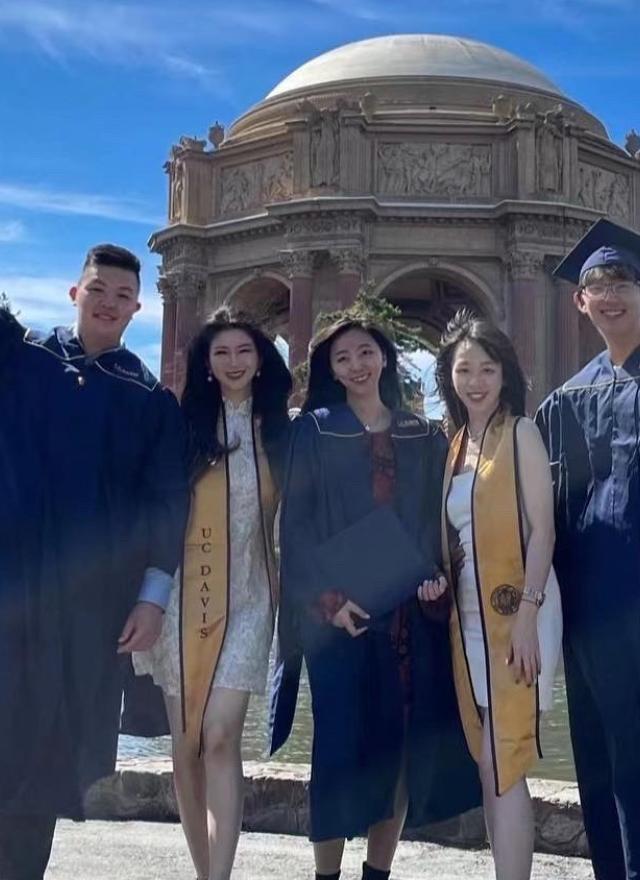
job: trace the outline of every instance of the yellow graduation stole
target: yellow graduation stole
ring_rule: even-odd
[[[523,680],[516,685],[511,667],[505,662],[509,652],[512,628],[524,585],[525,554],[518,486],[516,435],[517,419],[498,411],[491,419],[483,437],[472,489],[472,525],[476,572],[485,645],[489,722],[497,794],[501,795],[528,771],[541,754],[539,740],[539,714],[537,686],[527,687]],[[461,717],[470,751],[476,761],[480,761],[482,741],[482,717],[474,697],[465,649],[457,598],[453,604],[450,622],[454,677]],[[455,594],[456,575],[451,562],[452,550],[446,512],[446,503],[453,476],[464,447],[467,432],[465,427],[454,436],[446,464],[442,514],[443,554],[446,572]]]
[[[186,536],[180,586],[180,651],[183,730],[190,747],[201,753],[203,719],[225,637],[228,619],[230,578],[230,543],[229,494],[233,489],[229,482],[228,456],[224,455],[210,466],[195,485]],[[274,612],[277,605],[277,581],[273,535],[278,496],[260,438],[259,420],[253,420],[254,457],[258,482],[265,556]]]

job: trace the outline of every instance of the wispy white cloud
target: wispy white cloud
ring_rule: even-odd
[[[26,237],[26,226],[20,221],[8,221],[4,222],[0,222],[0,243],[15,243],[23,241]]]
[[[115,63],[128,67],[145,66],[163,69],[173,75],[198,81],[209,88],[222,83],[220,72],[198,61],[189,53],[190,29],[183,9],[139,4],[108,3],[96,0],[80,3],[76,0],[60,0],[44,3],[37,0],[24,0],[19,4],[9,0],[0,0],[0,33],[6,41],[17,36],[28,39],[50,58],[59,63],[67,63],[71,58],[88,57],[99,63]]]
[[[29,326],[43,328],[59,324],[73,323],[74,317],[73,309],[67,293],[73,282],[73,278],[59,276],[12,275],[0,275],[0,291],[6,293],[13,309],[19,313],[21,321]]]
[[[13,308],[20,313],[20,318],[25,324],[38,328],[46,328],[57,325],[73,324],[75,317],[75,311],[67,293],[75,281],[73,274],[64,275],[0,274],[0,292],[6,293]],[[142,297],[142,307],[135,317],[131,328],[141,328],[136,335],[142,333],[150,344],[159,345],[162,320],[162,303],[156,291],[150,286],[147,290],[146,285]]]
[[[162,217],[154,214],[147,204],[140,200],[128,197],[117,197],[95,194],[56,190],[50,188],[32,185],[26,185],[0,181],[0,204],[17,208],[41,212],[96,217],[146,225],[154,227],[163,225],[164,221]]]

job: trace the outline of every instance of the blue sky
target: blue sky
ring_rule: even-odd
[[[640,129],[640,79],[637,42],[640,31],[640,0],[383,0],[255,0],[116,3],[91,0],[0,0],[0,289],[7,292],[26,322],[40,326],[73,320],[66,294],[88,246],[109,239],[134,249],[144,260],[144,307],[128,335],[128,344],[157,369],[161,311],[155,290],[156,258],[147,251],[148,234],[163,224],[166,207],[166,179],[162,169],[170,147],[183,134],[203,136],[216,119],[227,124],[260,99],[284,76],[313,56],[346,42],[389,33],[444,33],[476,38],[505,48],[541,68],[562,90],[600,117],[618,144],[630,128]]]

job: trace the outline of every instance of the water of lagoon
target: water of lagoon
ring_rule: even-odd
[[[542,747],[544,759],[539,762],[530,776],[553,779],[575,780],[575,773],[569,738],[568,721],[563,677],[559,672],[554,689],[554,709],[542,718]],[[280,762],[306,763],[310,761],[312,735],[312,725],[309,690],[305,680],[301,685],[297,711],[292,734],[285,745],[273,759]],[[267,740],[266,736],[267,708],[266,698],[253,697],[249,708],[243,740],[243,755],[246,760],[267,761]],[[149,739],[124,736],[120,739],[119,753],[121,757],[146,757],[170,754],[170,742],[168,737]]]

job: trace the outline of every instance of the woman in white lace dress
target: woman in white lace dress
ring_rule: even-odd
[[[183,562],[166,613],[161,637],[151,651],[133,656],[137,674],[150,673],[164,692],[173,740],[174,780],[182,823],[199,880],[226,880],[230,876],[241,826],[243,779],[241,757],[241,738],[250,695],[265,691],[277,596],[277,576],[274,561],[274,522],[278,499],[278,485],[284,462],[288,437],[287,398],[291,388],[290,375],[277,349],[264,333],[251,324],[220,311],[203,327],[191,346],[182,406],[189,429],[193,494]]]

